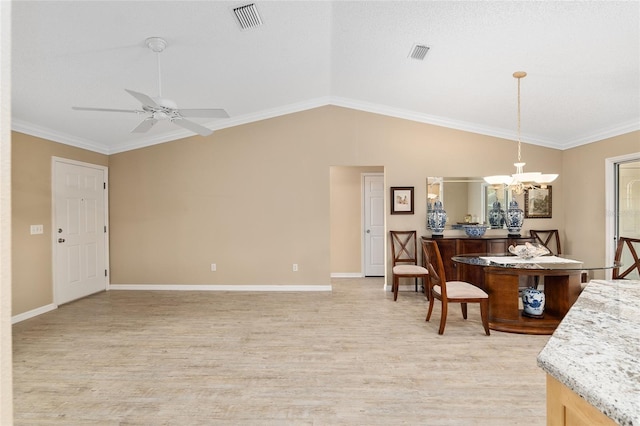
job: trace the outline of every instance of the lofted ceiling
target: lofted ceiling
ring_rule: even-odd
[[[195,134],[163,120],[146,133],[130,133],[144,117],[135,114],[71,110],[72,106],[139,109],[141,104],[123,89],[158,96],[158,66],[156,54],[145,46],[146,37],[162,37],[169,43],[160,58],[162,96],[172,99],[180,108],[224,108],[231,118],[193,120],[214,130],[325,105],[337,105],[515,140],[517,125],[517,82],[511,74],[522,69],[529,74],[522,82],[522,142],[564,149],[640,129],[640,2],[636,1],[495,1],[254,1],[263,23],[258,27],[242,30],[232,10],[252,2],[193,1],[14,1],[12,7],[12,129],[104,153],[115,153],[189,136]],[[423,61],[408,57],[415,44],[423,44],[431,48]]]

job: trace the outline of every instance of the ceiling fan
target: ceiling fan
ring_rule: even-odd
[[[162,97],[161,92],[160,54],[167,47],[167,42],[163,39],[159,37],[150,37],[145,40],[147,47],[157,54],[158,64],[158,97],[151,97],[142,93],[127,89],[124,90],[138,100],[142,105],[140,110],[117,109],[105,108],[79,107],[71,107],[75,110],[131,113],[140,114],[147,114],[146,118],[131,131],[133,133],[143,133],[148,131],[160,120],[168,120],[179,126],[203,136],[209,136],[213,131],[195,122],[185,119],[194,117],[207,118],[228,118],[229,116],[224,109],[179,109],[174,101]]]

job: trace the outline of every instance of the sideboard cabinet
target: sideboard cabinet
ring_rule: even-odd
[[[466,281],[484,289],[484,272],[481,266],[457,264],[450,259],[454,256],[465,254],[477,254],[488,253],[499,254],[508,252],[509,245],[520,245],[526,242],[534,242],[534,239],[530,237],[480,237],[476,238],[470,237],[431,237],[423,236],[422,239],[427,240],[432,240],[437,243],[444,265],[446,277],[448,281],[460,280],[461,281]],[[426,265],[424,257],[422,263]]]

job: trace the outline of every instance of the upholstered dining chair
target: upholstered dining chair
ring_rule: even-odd
[[[426,295],[426,283],[428,275],[427,269],[418,265],[416,230],[412,231],[390,231],[393,252],[392,285],[392,289],[394,296],[394,302],[397,298],[400,278],[414,278],[416,291],[417,291],[418,279],[422,277]]]
[[[619,237],[615,255],[615,262],[622,262],[625,269],[621,271],[622,267],[613,268],[613,279],[624,279],[635,271],[636,271],[640,278],[640,260],[638,254],[640,251],[640,239],[624,237]]]
[[[442,305],[440,324],[438,333],[441,335],[444,333],[449,303],[460,303],[463,317],[466,321],[467,317],[467,303],[479,303],[482,323],[486,335],[490,335],[488,323],[488,318],[489,300],[486,292],[470,283],[461,281],[447,281],[441,256],[436,241],[423,240],[422,244],[429,274],[429,306],[426,321],[430,320],[434,304],[434,300],[440,300]]]

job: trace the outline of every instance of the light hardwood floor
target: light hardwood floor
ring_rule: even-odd
[[[56,310],[13,326],[15,425],[397,425],[545,425],[545,373],[536,366],[536,356],[549,338],[493,332],[485,337],[477,306],[469,305],[469,320],[463,321],[458,306],[451,306],[444,337],[437,334],[440,309],[436,307],[430,324],[424,321],[428,304],[421,294],[404,290],[394,303],[390,292],[382,291],[383,279],[334,279],[332,293],[272,293],[121,291],[101,293],[60,307]]]

